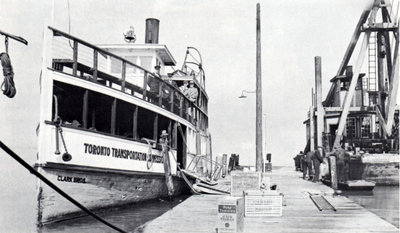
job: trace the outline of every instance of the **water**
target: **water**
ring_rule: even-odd
[[[357,191],[359,192],[350,192],[344,193],[348,198],[366,208],[388,222],[399,228],[399,186],[376,186],[373,191],[367,192]]]

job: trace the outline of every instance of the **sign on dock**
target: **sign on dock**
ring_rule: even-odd
[[[240,197],[228,197],[230,196],[219,199],[218,204],[218,216],[217,227],[218,233],[236,233],[243,232],[244,216],[244,198]]]
[[[261,184],[261,173],[259,172],[248,172],[234,171],[236,172],[231,172],[231,196],[232,196],[236,197],[243,196],[243,192],[246,190],[259,189]]]
[[[276,191],[249,190],[245,192],[245,217],[278,217],[282,216],[282,196]]]

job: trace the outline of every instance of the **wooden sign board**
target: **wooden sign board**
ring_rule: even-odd
[[[267,195],[246,195],[245,198],[245,216],[248,217],[278,217],[282,216],[282,196],[278,194],[274,194],[270,191],[268,191],[272,193],[264,193]]]
[[[236,172],[231,172],[231,196],[238,197],[243,196],[243,192],[247,190],[249,190],[260,189],[261,181],[261,173],[259,172],[248,172],[234,171]]]

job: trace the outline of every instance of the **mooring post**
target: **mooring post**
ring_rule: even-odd
[[[316,55],[315,60],[315,90],[316,90],[315,94],[317,114],[316,118],[317,118],[316,130],[317,132],[316,136],[317,138],[317,145],[315,146],[323,146],[323,139],[322,137],[324,129],[324,111],[322,103],[322,85],[321,64],[321,57]]]
[[[337,171],[336,170],[336,157],[334,155],[330,155],[332,156],[329,156],[330,164],[331,186],[334,190],[337,190],[338,188]]]
[[[260,5],[261,4],[257,3],[257,10],[256,35],[257,39],[256,44],[256,58],[257,56],[256,63],[256,171],[262,172],[262,166],[263,168],[262,159],[262,103],[262,93],[261,70],[261,40],[260,17]]]

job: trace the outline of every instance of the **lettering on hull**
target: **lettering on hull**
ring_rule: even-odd
[[[116,158],[128,159],[142,161],[146,161],[147,159],[147,153],[139,152],[126,149],[116,148],[86,143],[84,143],[84,153],[86,154],[104,156],[110,156]],[[152,160],[153,158],[154,163],[163,163],[163,156],[158,155],[154,154],[151,154]]]
[[[63,182],[80,183],[87,183],[86,180],[86,178],[82,177],[77,177],[63,176],[59,175],[57,178],[57,181]]]

